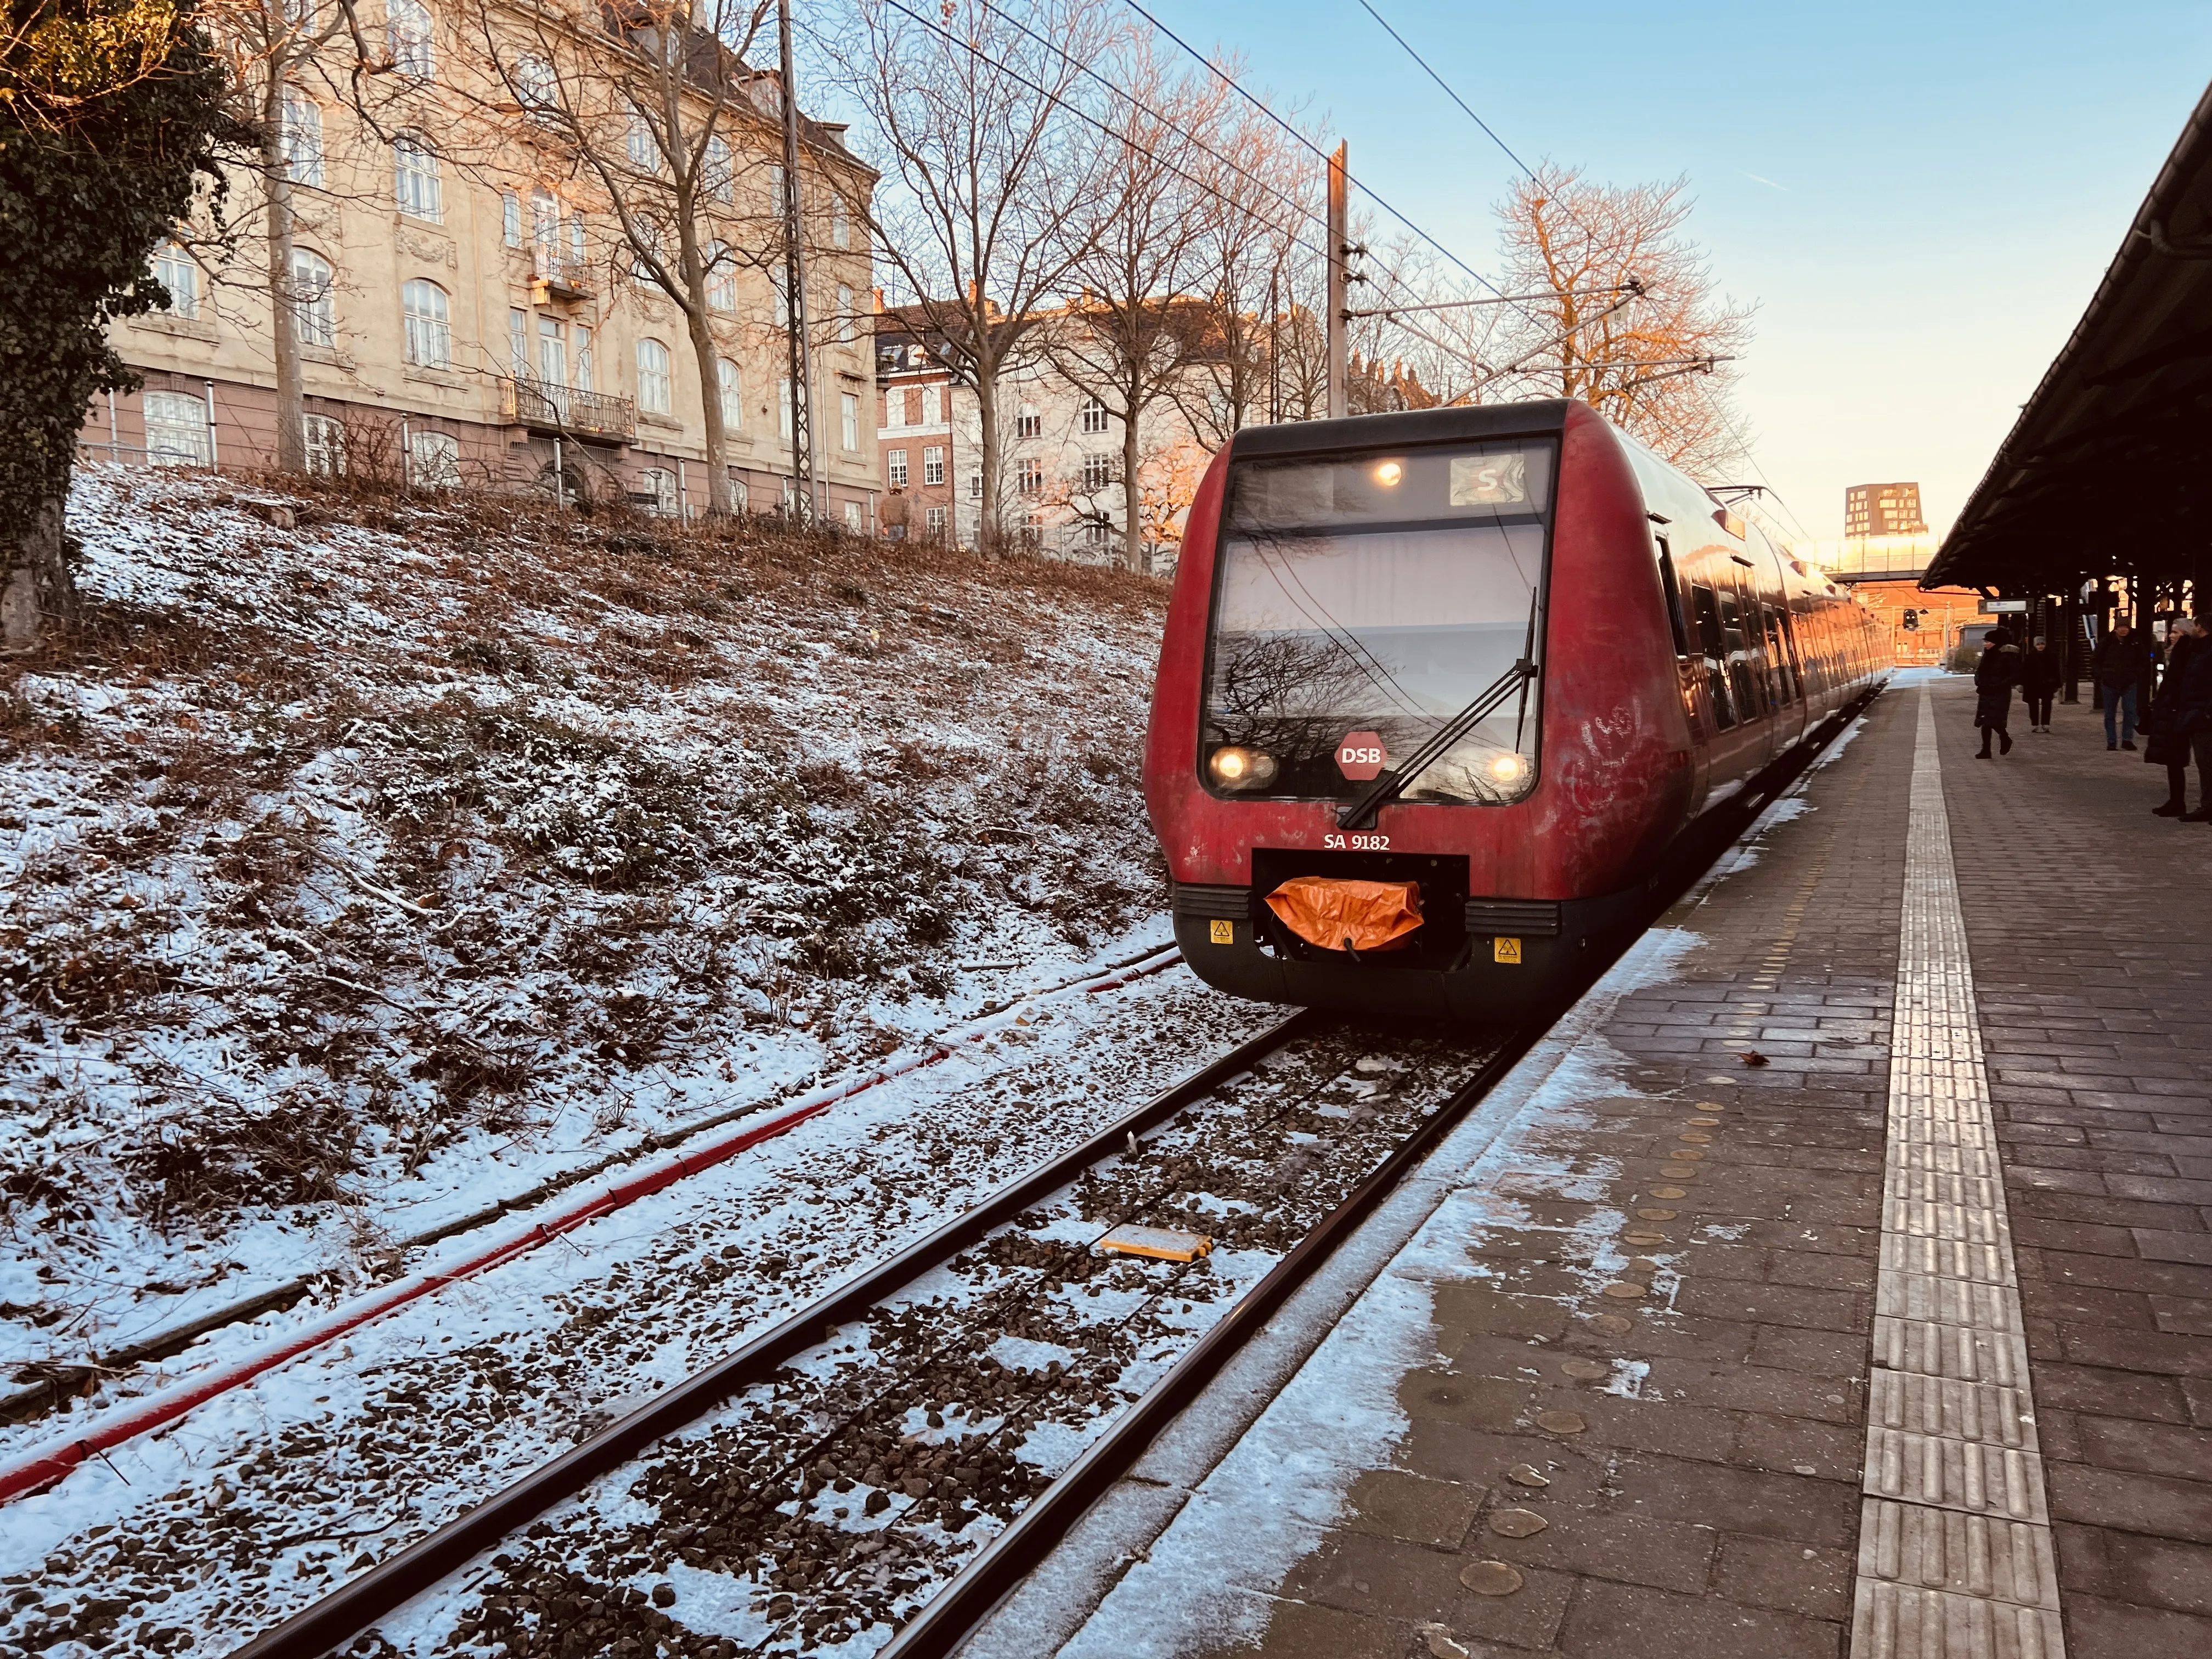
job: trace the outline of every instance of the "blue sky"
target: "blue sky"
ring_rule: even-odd
[[[2212,72],[2212,5],[2180,3],[1744,5],[1374,3],[1521,155],[1584,165],[1595,179],[1621,183],[1687,174],[1698,204],[1690,225],[1726,289],[1760,307],[1739,392],[1759,466],[1813,535],[1838,536],[1847,483],[1917,477],[1936,529],[1947,527],[2078,316]],[[1250,84],[1308,106],[1351,143],[1353,169],[1472,264],[1495,264],[1493,206],[1512,166],[1351,0],[1146,0],[1179,33],[1243,55]]]

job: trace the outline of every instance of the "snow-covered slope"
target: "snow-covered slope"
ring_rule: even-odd
[[[664,1130],[856,1066],[1011,994],[1165,937],[1160,880],[1136,780],[1163,588],[1110,572],[787,536],[758,524],[720,532],[578,517],[491,498],[395,501],[247,491],[223,480],[96,468],[80,478],[69,524],[83,545],[87,627],[54,655],[0,667],[0,1365],[73,1362],[302,1271],[328,1273],[333,1292],[391,1268],[392,1243]]]

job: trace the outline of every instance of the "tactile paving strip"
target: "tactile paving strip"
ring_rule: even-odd
[[[2029,1380],[2018,1289],[1939,768],[1932,698],[1921,691],[1912,777],[1890,1076],[1883,1213],[1851,1659],[2063,1659],[2058,1589]]]

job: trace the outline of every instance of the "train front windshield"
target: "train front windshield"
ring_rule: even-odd
[[[1405,784],[1402,799],[1487,804],[1520,799],[1534,785],[1540,679],[1514,679],[1515,663],[1540,659],[1544,572],[1556,449],[1528,441],[1416,449],[1349,458],[1244,461],[1234,467],[1218,560],[1199,768],[1210,789],[1235,796],[1351,799],[1397,771],[1425,743],[1489,692],[1503,699],[1458,741]]]

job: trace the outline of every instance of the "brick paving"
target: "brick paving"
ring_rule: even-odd
[[[2103,748],[2100,718],[2087,704],[2057,708],[2051,736],[2019,735],[2011,757],[1974,762],[1970,694],[1947,684],[1936,690],[1954,855],[1973,957],[1983,1036],[2014,1240],[2070,1659],[2201,1659],[2212,1652],[2212,828],[2151,817],[2165,793],[2164,771]]]
[[[1127,1573],[1073,1650],[1357,1659],[1559,1655],[1581,1659],[1790,1659],[1882,1652],[1874,1619],[1853,1638],[1855,1576],[1887,1573],[1878,1533],[1863,1557],[1870,1376],[1907,1388],[1872,1354],[1910,784],[1921,692],[1904,688],[1880,699],[1855,741],[1808,781],[1808,811],[1770,831],[1755,860],[1668,921],[1698,936],[1668,978],[1618,1002],[1566,1089],[1548,1091],[1480,1176],[1448,1200],[1382,1281],[1419,1282],[1433,1314],[1410,1362],[1392,1356],[1355,1309],[1316,1363],[1349,1333],[1377,1344],[1369,1372],[1314,1364],[1278,1399],[1322,1421],[1300,1389],[1343,1391],[1346,1424],[1377,1404],[1401,1424],[1386,1444],[1318,1435],[1224,1461],[1189,1509]],[[2051,1528],[2012,1527],[2016,1562],[2055,1552],[2071,1659],[2172,1659],[2212,1655],[2212,930],[2196,903],[2212,890],[2212,829],[2151,817],[2164,774],[2104,749],[2088,706],[2058,709],[2052,736],[2023,734],[2008,761],[1974,762],[1971,689],[1949,680],[1933,688],[1943,791],[2026,1330]],[[1938,1504],[1906,1553],[1972,1620],[1907,1632],[1915,1659],[2027,1651],[1992,1626],[1969,1519]]]

